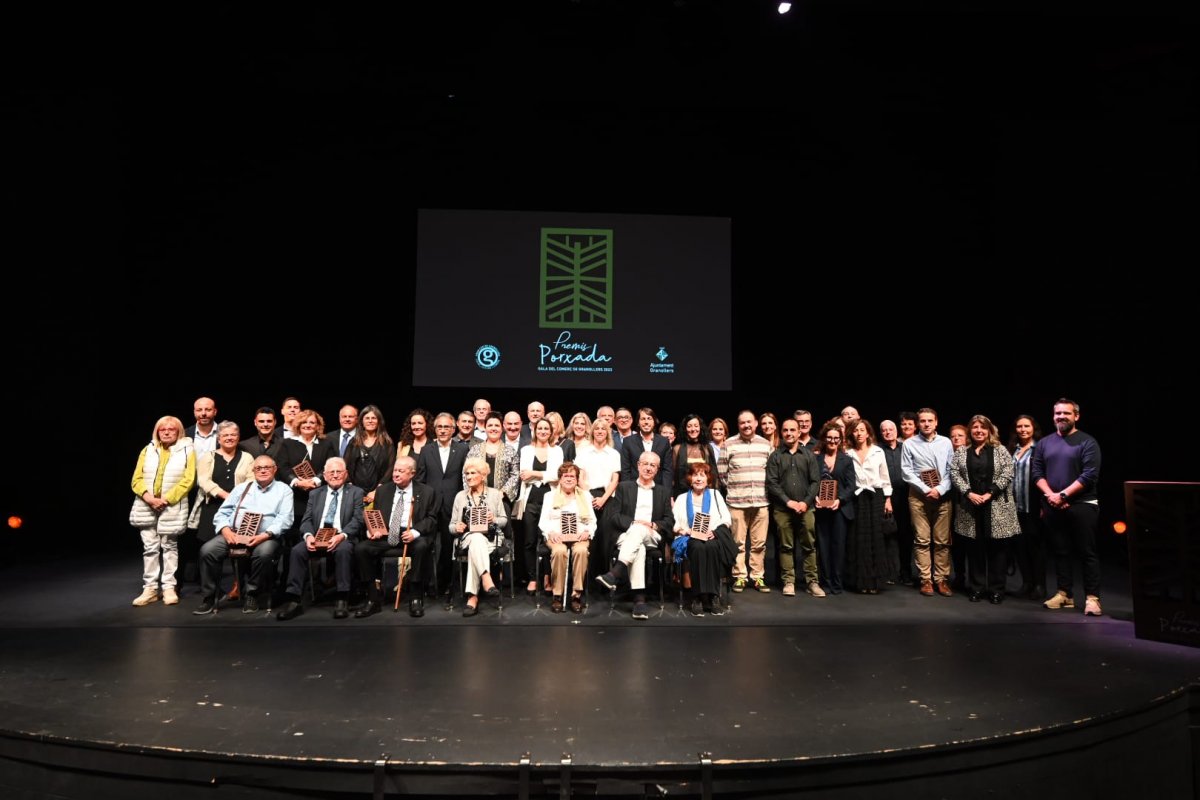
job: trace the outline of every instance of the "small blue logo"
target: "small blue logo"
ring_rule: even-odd
[[[665,347],[660,346],[659,350],[657,351],[656,356],[660,362],[665,361],[669,355],[665,348]]]
[[[498,366],[501,360],[500,350],[493,345],[488,344],[482,346],[476,351],[475,358],[477,364],[481,369],[489,370]]]

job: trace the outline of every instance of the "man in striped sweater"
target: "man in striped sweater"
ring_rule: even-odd
[[[771,453],[770,443],[756,432],[758,424],[756,415],[751,410],[742,410],[737,417],[738,436],[726,440],[722,445],[718,462],[718,468],[723,485],[727,488],[727,500],[732,520],[732,533],[738,545],[738,556],[733,566],[734,592],[742,592],[747,584],[747,570],[744,560],[747,536],[750,542],[749,561],[749,583],[757,590],[764,593],[771,591],[764,581],[764,563],[768,528],[769,510],[766,489],[766,465]]]

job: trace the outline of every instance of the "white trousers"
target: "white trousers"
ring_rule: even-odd
[[[629,571],[630,588],[635,591],[645,590],[645,576],[646,548],[647,540],[653,544],[654,540],[643,525],[635,524],[632,528],[621,534],[617,541],[618,545],[618,560],[626,564]]]
[[[143,588],[158,590],[160,581],[163,589],[176,587],[175,574],[178,568],[178,535],[161,535],[152,530],[141,529],[140,533],[143,545],[143,561],[144,565]]]
[[[467,573],[465,589],[467,594],[478,595],[482,574],[490,571],[490,555],[495,546],[483,533],[465,533],[463,540],[467,554]]]

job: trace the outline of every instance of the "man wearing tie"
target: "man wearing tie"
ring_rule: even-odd
[[[323,552],[334,557],[337,594],[333,618],[342,620],[348,616],[348,598],[351,585],[351,570],[355,540],[361,539],[364,531],[363,492],[361,488],[348,483],[345,461],[337,456],[327,459],[324,469],[324,483],[310,492],[300,529],[302,540],[291,549],[286,603],[276,617],[282,621],[290,620],[304,612],[300,602],[309,559],[323,551],[316,544],[317,529],[333,528],[336,532]]]
[[[340,428],[337,443],[338,456],[344,458],[347,450],[354,437],[359,415],[358,409],[350,405],[344,405],[339,412],[339,422]]]
[[[355,555],[360,579],[368,588],[368,603],[354,614],[356,618],[368,617],[380,611],[382,594],[374,581],[380,560],[400,557],[406,553],[412,563],[405,576],[406,582],[411,586],[409,612],[412,617],[424,617],[424,589],[427,578],[429,556],[437,531],[437,522],[440,505],[437,492],[430,487],[415,481],[416,463],[413,458],[405,456],[397,459],[392,472],[392,482],[382,485],[377,492],[375,505],[388,523],[387,533],[367,531],[366,538],[355,546]]]

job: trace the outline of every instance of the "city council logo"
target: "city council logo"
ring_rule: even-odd
[[[613,229],[541,228],[541,258],[538,326],[544,328],[597,329],[612,329],[613,249]]]
[[[660,346],[660,347],[656,353],[656,356],[660,362],[665,361],[669,356],[668,352],[666,351],[665,347]]]
[[[501,358],[499,349],[490,344],[485,344],[477,349],[475,356],[476,363],[480,368],[489,370],[494,368],[499,365]]]

